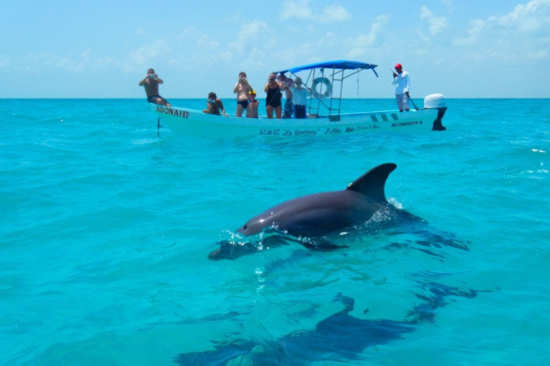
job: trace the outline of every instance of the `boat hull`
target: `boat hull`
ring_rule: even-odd
[[[431,131],[434,122],[438,117],[439,109],[428,109],[412,110],[408,112],[386,111],[341,114],[340,116],[330,116],[301,119],[269,119],[264,117],[256,118],[241,118],[233,116],[223,116],[207,114],[197,110],[178,107],[155,106],[161,126],[170,128],[174,132],[182,132],[189,135],[216,136],[307,136],[333,135],[365,132],[385,129],[420,128]]]

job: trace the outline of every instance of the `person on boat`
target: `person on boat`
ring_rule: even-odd
[[[275,110],[276,118],[281,119],[281,100],[282,96],[280,84],[276,81],[276,77],[275,73],[271,73],[265,86],[264,90],[266,93],[266,110],[268,118],[273,118],[273,110]]]
[[[285,75],[284,73],[280,73],[278,77],[278,81],[282,89],[285,93],[285,102],[283,112],[283,118],[292,118],[293,110],[293,98],[292,100],[293,95],[291,89],[293,85],[293,80]]]
[[[393,78],[392,84],[395,85],[395,93],[396,99],[400,113],[404,110],[408,112],[410,110],[409,103],[410,96],[409,92],[410,84],[409,75],[407,71],[405,71],[400,63],[395,65],[395,72],[393,72]]]
[[[148,102],[151,103],[168,106],[169,107],[171,106],[169,102],[164,98],[159,95],[159,84],[163,84],[163,80],[158,77],[153,68],[147,70],[147,74],[145,78],[139,82],[139,86],[143,86],[145,90]]]
[[[244,109],[246,112],[249,101],[249,92],[253,89],[247,81],[247,77],[245,72],[239,72],[239,78],[236,84],[235,84],[233,92],[237,94],[237,103],[236,116],[241,117]]]
[[[254,90],[250,90],[249,93],[249,103],[246,112],[246,117],[249,118],[258,118],[258,111],[259,103],[257,99],[256,101],[256,91]]]
[[[225,116],[227,116],[222,102],[219,98],[218,100],[216,93],[212,92],[208,93],[207,107],[203,112],[203,113],[210,114],[220,115],[220,111]]]
[[[299,119],[306,118],[306,109],[307,99],[309,95],[309,90],[303,86],[302,81],[300,77],[296,77],[294,82],[295,86],[292,87],[292,91],[294,108],[294,112],[295,118]]]

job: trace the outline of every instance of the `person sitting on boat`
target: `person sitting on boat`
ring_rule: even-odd
[[[247,77],[245,72],[239,72],[239,78],[236,84],[235,84],[233,92],[237,94],[237,103],[236,116],[241,118],[243,110],[247,110],[247,108],[249,101],[249,92],[253,89],[247,81]]]
[[[410,110],[409,103],[410,96],[409,92],[410,84],[409,76],[408,72],[403,69],[402,65],[398,63],[395,67],[396,72],[393,72],[393,78],[392,84],[395,85],[395,93],[396,99],[400,113],[404,110],[408,112]]]
[[[169,102],[165,99],[159,95],[159,84],[163,84],[163,80],[158,77],[155,72],[153,68],[147,70],[147,74],[145,78],[139,82],[139,86],[143,86],[145,90],[148,102],[151,103],[168,106],[169,107],[171,106]]]
[[[282,90],[285,92],[285,102],[283,112],[283,118],[292,118],[293,110],[293,104],[292,93],[291,88],[293,84],[293,80],[285,75],[284,73],[279,73],[278,80]]]
[[[222,102],[219,98],[218,100],[216,93],[212,92],[211,91],[208,95],[207,107],[203,112],[203,113],[210,114],[220,115],[220,111],[222,112],[224,116],[227,116]]]
[[[258,111],[259,103],[257,99],[256,101],[256,91],[254,90],[250,90],[249,93],[249,102],[246,113],[246,117],[251,118],[258,118]]]
[[[281,87],[277,81],[275,73],[271,73],[265,86],[264,90],[266,93],[266,110],[268,118],[273,118],[273,109],[276,113],[276,118],[281,119],[281,97],[282,99]]]
[[[294,108],[294,112],[295,118],[299,119],[306,118],[306,109],[307,99],[309,94],[309,90],[303,86],[302,81],[300,77],[296,77],[294,82],[295,86],[292,87],[292,91]]]

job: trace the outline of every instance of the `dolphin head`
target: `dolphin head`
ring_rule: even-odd
[[[273,226],[273,213],[264,214],[264,213],[252,218],[248,221],[237,230],[237,232],[245,236],[248,236],[258,234],[266,228]]]

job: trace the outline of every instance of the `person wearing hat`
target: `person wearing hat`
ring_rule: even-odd
[[[254,90],[250,90],[249,93],[249,103],[247,107],[246,113],[246,117],[249,118],[258,118],[258,109],[259,103],[257,99],[256,101],[256,91]]]
[[[410,96],[409,92],[410,84],[409,75],[407,71],[405,71],[400,63],[395,65],[395,70],[393,73],[393,80],[392,84],[395,85],[395,93],[396,99],[400,112],[403,112],[403,110],[408,111],[410,110],[409,103]]]
[[[219,98],[218,100],[216,93],[212,92],[208,93],[207,107],[203,112],[203,113],[210,114],[220,115],[220,111],[222,112],[224,116],[227,116],[222,102]]]

